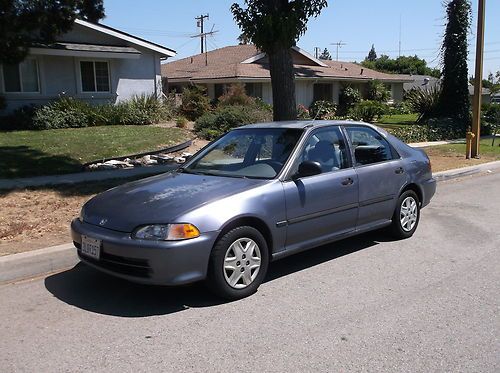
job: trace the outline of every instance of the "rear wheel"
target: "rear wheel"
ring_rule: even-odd
[[[392,219],[391,232],[396,238],[403,239],[411,237],[416,230],[419,222],[420,214],[420,203],[417,194],[411,190],[407,190],[400,195],[397,206],[394,212]]]
[[[252,227],[246,226],[241,226],[230,231],[217,241],[212,251],[209,265],[208,278],[208,284],[211,290],[217,295],[224,298],[232,300],[243,298],[254,293],[263,281],[267,271],[269,260],[268,248],[265,239],[259,231]]]

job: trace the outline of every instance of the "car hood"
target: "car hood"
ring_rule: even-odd
[[[261,180],[189,174],[172,172],[125,184],[109,190],[94,197],[84,205],[83,218],[85,222],[114,230],[125,232],[132,232],[136,227],[146,224],[175,222],[176,218],[199,206],[249,189],[265,182]]]

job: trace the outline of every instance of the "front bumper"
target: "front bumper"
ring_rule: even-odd
[[[73,241],[77,249],[80,260],[101,271],[131,281],[141,283],[172,286],[195,282],[206,278],[209,259],[211,251],[219,232],[212,232],[204,233],[198,238],[180,241],[153,241],[132,239],[129,233],[119,232],[96,226],[74,219],[71,224],[71,232]],[[101,255],[99,261],[81,254],[81,235],[83,235],[102,240]]]

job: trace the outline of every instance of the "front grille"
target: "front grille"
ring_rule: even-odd
[[[78,250],[78,256],[82,259],[98,267],[117,273],[136,277],[147,278],[151,277],[152,273],[152,269],[149,265],[148,260],[144,259],[126,257],[110,254],[101,249],[100,259],[98,260],[81,254],[81,244],[74,242],[75,246]]]

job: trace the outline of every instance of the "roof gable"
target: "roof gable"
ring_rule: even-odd
[[[104,34],[112,37],[120,39],[126,42],[155,52],[160,54],[165,57],[172,57],[176,55],[176,52],[173,50],[132,35],[105,25],[93,23],[79,19],[75,19],[75,23],[79,25],[93,30]]]
[[[311,55],[302,49],[296,46],[292,46],[292,55],[293,63],[299,65],[306,65],[326,67],[329,66],[319,60],[315,58]],[[256,55],[241,62],[241,63],[245,64],[256,63],[268,63],[269,61],[266,53],[260,53]]]

